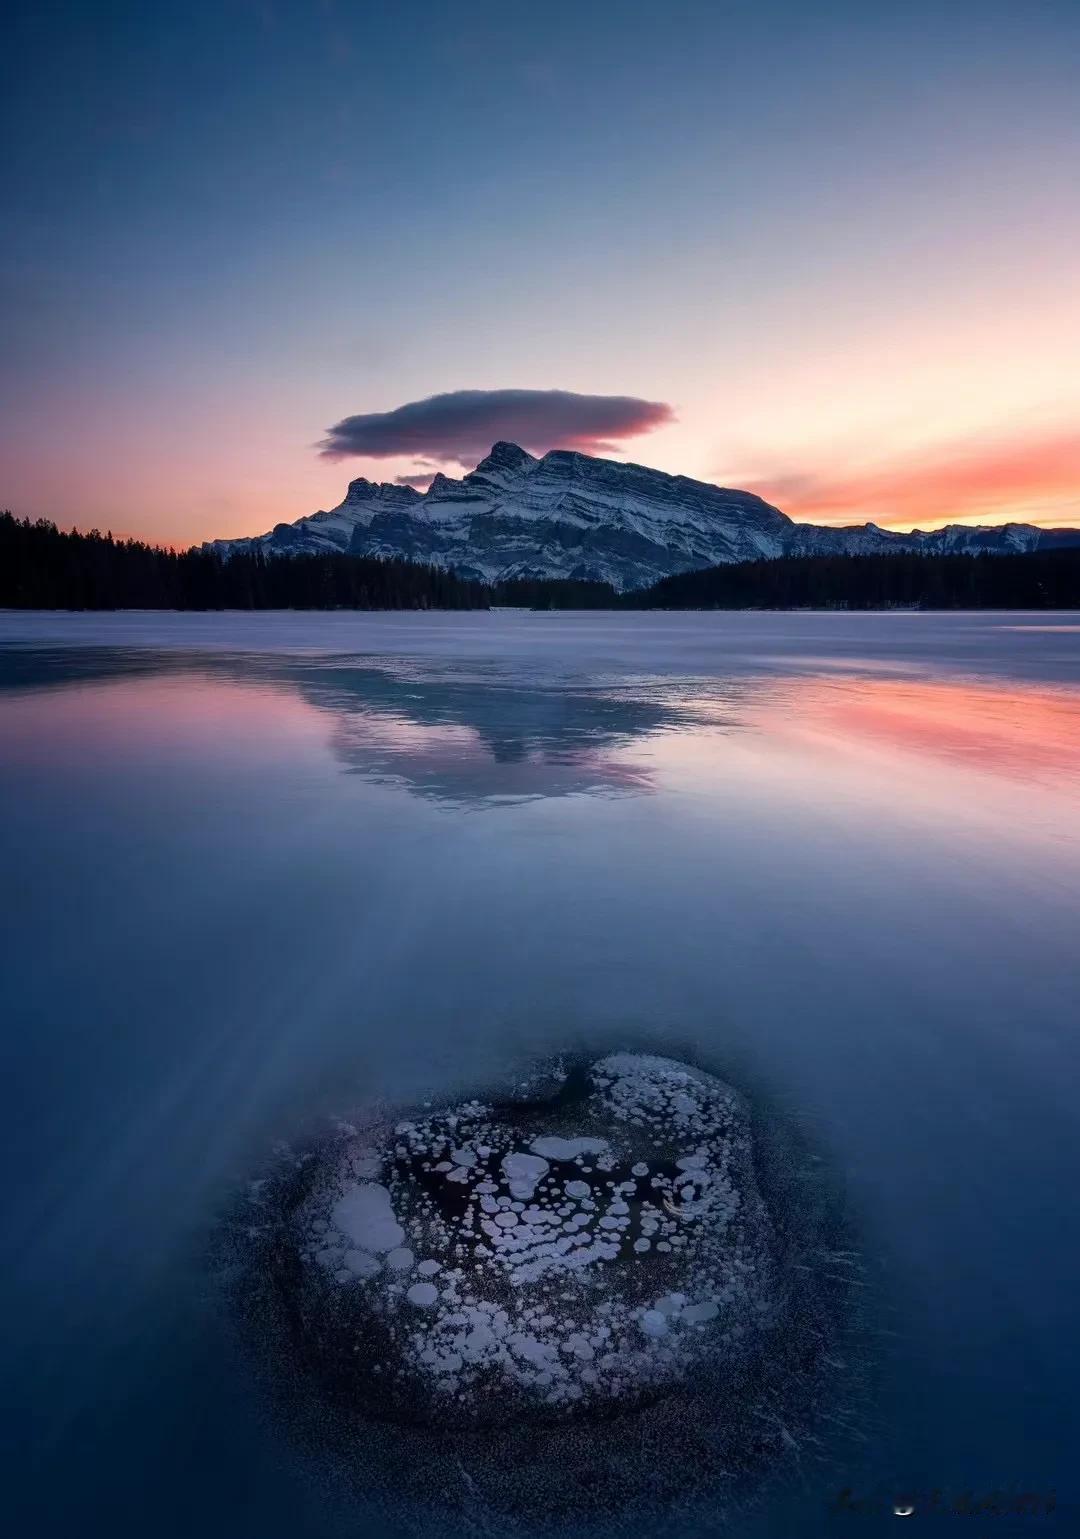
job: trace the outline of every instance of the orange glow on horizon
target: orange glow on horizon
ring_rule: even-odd
[[[848,448],[811,442],[779,452],[765,451],[741,467],[704,464],[701,423],[683,427],[674,442],[646,446],[628,442],[616,458],[759,494],[797,522],[850,526],[870,522],[899,531],[939,528],[949,523],[995,525],[1013,521],[1047,527],[1080,527],[1080,430],[1061,427],[1008,436],[985,428],[980,434],[931,446],[915,444],[907,451],[882,431],[864,438],[875,447],[871,456],[857,458]],[[131,503],[154,506],[131,466],[126,480],[88,496],[78,517],[63,517],[61,487],[34,506],[13,497],[9,504],[20,515],[52,517],[62,529],[110,529],[116,539],[134,538],[183,550],[206,539],[259,536],[279,522],[291,523],[343,501],[349,481],[358,476],[389,481],[416,471],[412,461],[309,464],[306,450],[276,474],[268,462],[250,484],[236,488],[225,465],[200,461],[200,485],[180,494],[178,480],[168,480],[173,508],[168,516],[132,517]],[[229,493],[216,498],[210,490],[217,474]],[[188,511],[175,502],[179,492]]]
[[[1022,522],[1052,527],[1080,523],[1080,432],[1065,431],[1026,439],[971,441],[839,474],[783,474],[757,482],[751,488],[799,521],[855,524],[871,521],[899,530],[936,528],[950,523],[987,524]]]

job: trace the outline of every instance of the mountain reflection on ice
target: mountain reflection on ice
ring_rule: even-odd
[[[51,648],[8,654],[0,691],[125,686],[79,727],[83,741],[126,729],[125,710],[146,724],[160,710],[197,721],[250,713],[257,699],[293,716],[302,705],[324,718],[326,742],[344,770],[455,805],[484,805],[584,793],[618,795],[652,792],[659,772],[696,774],[707,764],[724,778],[733,733],[796,743],[809,771],[828,746],[846,760],[873,752],[956,761],[975,773],[1075,783],[1080,704],[1073,690],[932,676],[909,665],[800,658],[795,673],[747,667],[727,679],[693,676],[546,676],[504,665],[455,670],[409,658],[270,658],[258,655]],[[167,704],[159,687],[169,681]]]

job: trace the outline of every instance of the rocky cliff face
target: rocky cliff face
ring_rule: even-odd
[[[438,474],[425,494],[393,484],[354,479],[342,504],[250,539],[212,542],[224,554],[257,547],[271,554],[340,551],[432,562],[487,581],[522,577],[602,580],[621,590],[646,586],[666,575],[724,563],[792,554],[877,553],[888,551],[1019,551],[1080,542],[1080,530],[1043,530],[1019,523],[985,529],[957,525],[929,533],[896,534],[872,524],[841,528],[796,523],[760,497],[643,467],[556,449],[538,459],[514,444],[499,442],[475,470],[457,480]]]

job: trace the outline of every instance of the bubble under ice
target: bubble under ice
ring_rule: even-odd
[[[466,1496],[517,1506],[506,1493],[509,1466],[530,1510],[568,1504],[568,1462],[577,1456],[581,1480],[598,1480],[605,1506],[637,1489],[656,1495],[696,1478],[712,1462],[727,1477],[770,1439],[754,1421],[765,1398],[780,1442],[792,1436],[777,1411],[795,1372],[804,1373],[809,1335],[821,1347],[830,1333],[826,1310],[816,1322],[804,1279],[794,1311],[785,1247],[758,1179],[752,1117],[745,1097],[716,1076],[686,1062],[618,1052],[510,1094],[414,1112],[398,1121],[346,1130],[298,1160],[261,1262],[286,1330],[290,1376],[309,1380],[332,1422],[359,1418],[368,1452],[380,1442],[399,1480],[435,1489],[462,1480]],[[451,1453],[445,1434],[471,1432],[467,1454]],[[605,1432],[636,1416],[632,1439]],[[650,1439],[657,1441],[656,1469],[641,1464]]]
[[[417,1420],[468,1422],[555,1415],[638,1399],[690,1374],[702,1359],[740,1352],[772,1310],[770,1224],[754,1178],[746,1108],[737,1093],[710,1075],[675,1060],[624,1054],[597,1060],[587,1069],[584,1091],[536,1117],[474,1100],[399,1122],[381,1145],[361,1135],[340,1145],[295,1219],[295,1237],[309,1310],[323,1311],[328,1346],[352,1363],[358,1392],[390,1412]]]

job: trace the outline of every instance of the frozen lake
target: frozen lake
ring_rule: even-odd
[[[224,1344],[201,1258],[217,1213],[271,1147],[315,1115],[373,1096],[405,1100],[467,1088],[526,1053],[633,1041],[692,1048],[804,1124],[857,1214],[882,1312],[876,1397],[849,1466],[811,1460],[726,1533],[758,1537],[893,1531],[888,1492],[1057,1493],[1057,1516],[994,1519],[993,1532],[1076,1532],[1080,1134],[1080,625],[1072,615],[504,614],[0,615],[0,845],[4,850],[3,1002],[9,1326],[6,1504],[15,1534],[319,1539],[380,1532],[361,1509],[325,1489],[281,1436]],[[877,1517],[835,1514],[843,1487],[883,1498]],[[919,1530],[956,1532],[951,1514]]]

